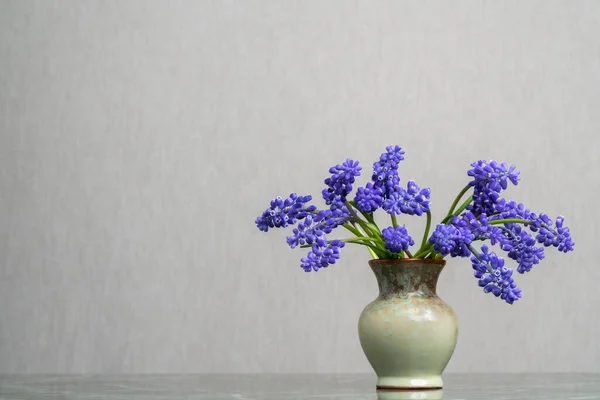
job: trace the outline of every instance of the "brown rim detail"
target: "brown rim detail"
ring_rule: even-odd
[[[413,263],[432,264],[445,265],[447,260],[442,259],[438,259],[416,258],[403,258],[401,259],[375,259],[369,260],[369,265],[378,264],[402,264]]]
[[[403,387],[385,386],[381,386],[377,385],[376,388],[377,390],[386,391],[423,391],[436,390],[440,390],[444,388],[440,387]]]

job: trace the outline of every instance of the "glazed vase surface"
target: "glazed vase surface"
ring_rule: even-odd
[[[359,336],[361,345],[367,358],[377,375],[377,388],[385,390],[405,390],[438,389],[443,387],[442,374],[454,351],[458,335],[458,323],[456,315],[450,306],[437,296],[436,289],[438,278],[445,264],[445,260],[421,259],[405,259],[387,260],[381,259],[368,262],[378,281],[379,293],[377,298],[365,307],[359,319]]]

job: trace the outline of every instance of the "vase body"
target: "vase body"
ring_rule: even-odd
[[[458,334],[458,320],[452,308],[436,295],[437,280],[445,264],[445,260],[417,259],[405,259],[387,260],[381,259],[368,262],[378,281],[379,296],[362,311],[359,321],[359,336],[361,345],[366,356],[377,375],[377,389],[408,390],[443,388],[441,376],[454,351]]]

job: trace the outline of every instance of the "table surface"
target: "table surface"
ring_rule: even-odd
[[[600,399],[600,374],[451,374],[444,376],[444,391],[394,392],[376,392],[374,375],[270,375],[262,374],[234,375],[188,375],[0,375],[0,400],[76,399],[87,400],[102,399],[106,400],[139,399],[155,400],[160,399],[239,400],[328,400],[335,399],[354,400],[397,399],[492,400],[533,399],[564,400],[585,400]]]

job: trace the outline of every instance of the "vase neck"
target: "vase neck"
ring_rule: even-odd
[[[437,280],[444,266],[445,262],[436,260],[412,260],[408,261],[394,260],[371,260],[370,265],[377,279],[380,293],[380,297],[405,297],[411,295],[415,295],[433,297],[437,296],[436,290]]]

